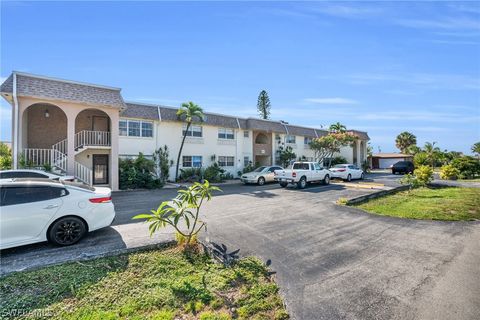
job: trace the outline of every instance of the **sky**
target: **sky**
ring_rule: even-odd
[[[124,100],[179,107],[182,102],[193,101],[206,111],[246,117],[257,117],[256,104],[259,92],[266,89],[271,101],[271,118],[303,126],[326,127],[338,120],[349,128],[368,132],[374,152],[396,152],[394,139],[401,131],[409,131],[416,135],[419,145],[435,141],[440,148],[471,153],[470,147],[480,139],[480,2],[363,2],[200,2],[51,2],[1,1],[1,35],[0,80],[4,80],[13,70],[122,88]],[[11,108],[2,98],[0,139],[9,141],[11,136]]]

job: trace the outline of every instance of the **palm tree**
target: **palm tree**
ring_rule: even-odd
[[[414,145],[416,145],[416,136],[409,132],[404,132],[400,133],[396,138],[395,143],[396,143],[396,147],[403,153],[407,153],[409,148]]]
[[[432,165],[432,168],[434,168],[435,164],[435,159],[440,152],[441,152],[440,148],[436,147],[435,146],[436,142],[430,143],[431,142],[426,142],[424,146],[424,151],[427,155]]]
[[[178,179],[179,164],[185,140],[192,123],[194,120],[202,122],[204,120],[204,116],[203,109],[199,106],[190,101],[190,102],[182,104],[181,108],[178,109],[177,113],[177,117],[182,120],[186,122],[186,130],[184,130],[182,140],[177,159],[175,175],[175,181],[179,180]]]
[[[340,123],[341,122],[337,122],[331,125],[330,125],[329,129],[331,132],[338,133],[344,133],[346,130],[346,126]]]
[[[477,154],[478,155],[476,156],[480,158],[480,142],[476,142],[472,147],[471,149],[473,153]]]

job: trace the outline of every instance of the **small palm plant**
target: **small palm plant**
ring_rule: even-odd
[[[203,184],[199,183],[194,184],[185,190],[179,190],[177,195],[170,203],[167,201],[162,202],[156,210],[151,210],[151,213],[137,215],[132,219],[145,219],[149,224],[149,231],[151,236],[160,229],[169,225],[173,227],[179,236],[177,239],[182,239],[181,243],[185,243],[185,248],[192,244],[201,230],[206,227],[206,223],[199,219],[200,210],[203,202],[211,200],[213,191],[221,191],[221,189],[211,185],[207,180]],[[182,226],[184,223],[185,227]]]

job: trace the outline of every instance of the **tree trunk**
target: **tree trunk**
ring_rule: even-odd
[[[179,164],[181,155],[186,137],[187,134],[190,126],[191,124],[192,123],[188,122],[187,125],[185,132],[183,136],[182,142],[180,148],[177,159],[175,175],[175,182],[178,182],[178,178]]]

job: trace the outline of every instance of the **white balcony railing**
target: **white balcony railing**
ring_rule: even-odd
[[[111,146],[110,132],[104,131],[96,131],[84,130],[75,134],[75,143],[74,145],[75,149],[80,148],[86,146]]]
[[[65,139],[58,142],[53,145],[52,144],[52,149],[59,151],[61,153],[66,155],[67,153],[67,139]]]
[[[92,185],[93,179],[93,171],[89,168],[75,161],[74,166],[74,176],[79,180],[89,185]]]
[[[47,164],[51,165],[52,159],[52,149],[29,148],[25,148],[23,153],[26,167],[41,167]]]

